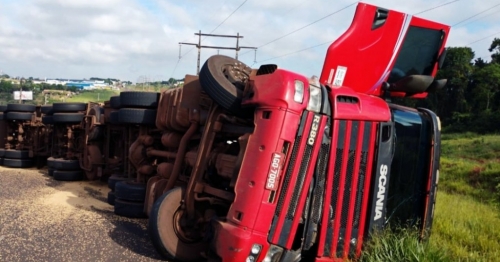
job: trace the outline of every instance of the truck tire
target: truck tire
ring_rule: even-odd
[[[33,162],[32,159],[14,159],[4,158],[3,161],[3,166],[9,167],[20,168],[32,167],[33,166]]]
[[[7,112],[6,115],[6,119],[9,120],[27,121],[31,121],[33,116],[33,113],[23,112]]]
[[[223,108],[233,113],[238,113],[241,109],[241,103],[245,84],[249,77],[251,72],[251,68],[237,60],[228,56],[218,55],[213,55],[204,64],[200,72],[199,79],[202,87],[207,94],[218,104]]]
[[[113,175],[109,177],[107,182],[108,184],[108,188],[112,190],[110,191],[115,191],[116,183],[123,181],[131,180],[129,178],[124,176]]]
[[[85,111],[87,108],[87,104],[85,103],[55,103],[51,106],[53,106],[53,112],[56,113],[75,112],[81,111]]]
[[[153,109],[139,109],[127,108],[123,108],[118,111],[118,113],[119,123],[123,124],[127,124],[150,125],[155,125],[156,121],[156,115],[157,111]]]
[[[52,125],[54,124],[53,117],[52,115],[47,115],[49,116],[42,116],[42,123],[46,125]]]
[[[120,104],[120,108],[129,107],[152,108],[157,108],[158,104],[159,96],[160,94],[157,92],[144,92],[130,91],[120,92],[120,98],[119,100]]]
[[[53,176],[54,169],[53,168],[49,168],[48,171],[47,175],[48,173],[48,176]]]
[[[184,190],[183,188],[177,187],[167,192],[158,199],[155,202],[151,211],[148,224],[148,232],[151,238],[153,245],[160,254],[170,260],[181,261],[195,261],[204,260],[200,254],[207,248],[207,243],[202,241],[194,242],[186,242],[181,240],[177,235],[174,225],[178,224],[175,220],[176,214],[179,209]]]
[[[10,111],[21,112],[35,112],[36,108],[36,106],[35,105],[23,104],[8,104],[7,106],[7,110],[5,111],[12,112]]]
[[[114,206],[115,202],[115,193],[113,191],[109,191],[108,193],[107,200],[108,204]]]
[[[116,183],[114,190],[116,198],[129,201],[143,202],[145,198],[146,192],[146,184],[135,183],[132,181],[121,181]]]
[[[40,112],[43,114],[48,115],[52,115],[53,113],[53,109],[52,105],[42,105],[40,109]]]
[[[4,157],[5,153],[5,149],[1,148],[0,151],[0,157]]]
[[[5,117],[4,113],[0,113],[0,120],[4,120],[5,118]]]
[[[0,105],[0,112],[6,112],[7,110],[7,105]]]
[[[55,124],[77,123],[81,122],[83,120],[84,116],[84,114],[82,113],[54,113],[53,116],[53,120]]]
[[[114,109],[119,109],[121,106],[120,100],[120,96],[118,95],[119,96],[114,96],[110,97],[110,107]]]
[[[110,112],[109,116],[109,120],[108,120],[110,124],[117,125],[119,124],[119,112],[117,111],[113,111],[115,112]]]
[[[118,198],[115,198],[114,203],[114,213],[117,215],[126,217],[131,218],[146,218],[146,216],[144,212],[144,203],[142,202],[133,202],[122,200]]]
[[[80,164],[79,160],[68,160],[57,158],[49,157],[47,160],[47,166],[58,170],[80,170]]]
[[[78,181],[83,180],[84,177],[83,172],[82,170],[57,170],[57,169],[53,171],[53,176],[55,180],[62,181]]]
[[[29,150],[5,150],[4,155],[5,158],[16,159],[23,159],[30,158],[29,154]]]

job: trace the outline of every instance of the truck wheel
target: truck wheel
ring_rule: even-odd
[[[60,159],[58,158],[56,159],[52,157],[49,157],[47,160],[47,166],[58,170],[80,170],[80,164],[79,160],[70,160]]]
[[[0,112],[6,112],[7,110],[7,105],[0,105]]]
[[[5,149],[1,148],[0,151],[0,157],[4,157],[5,153]]]
[[[110,97],[110,107],[114,109],[119,109],[121,105],[120,102],[120,96],[118,95],[119,96],[114,96]]]
[[[119,111],[112,111],[114,112],[110,112],[109,117],[109,118],[108,122],[114,125],[116,125],[120,124],[119,121]]]
[[[119,123],[126,124],[152,125],[155,125],[156,121],[156,115],[157,111],[154,109],[137,109],[127,108],[123,108],[118,111],[118,113]]]
[[[33,162],[32,159],[14,159],[4,158],[3,161],[3,166],[9,167],[22,168],[29,167],[33,166]]]
[[[4,152],[4,156],[5,158],[16,159],[25,159],[30,157],[29,154],[29,150],[5,150]]]
[[[131,218],[145,218],[146,216],[144,212],[144,203],[142,202],[132,202],[120,199],[115,196],[114,205],[114,213],[117,215],[126,217]]]
[[[184,241],[179,237],[177,232],[180,225],[179,207],[182,200],[184,188],[177,187],[169,191],[159,198],[154,204],[149,218],[148,231],[154,246],[160,254],[170,260],[183,261],[198,261],[203,259],[200,254],[206,250],[207,246],[207,242],[197,241]]]
[[[31,119],[32,121],[33,113],[21,112],[7,112],[6,115],[6,119],[9,120],[30,121]]]
[[[72,112],[85,111],[87,108],[87,104],[85,103],[53,103],[53,111],[54,113],[67,112]]]
[[[132,201],[143,202],[145,198],[146,192],[146,184],[135,183],[132,181],[119,181],[121,182],[117,182],[114,189],[116,198],[122,199],[123,200]]]
[[[130,180],[129,178],[125,176],[111,175],[108,179],[108,188],[112,190],[110,191],[115,191],[116,184],[121,181],[125,181]]]
[[[54,170],[53,172],[53,176],[55,180],[62,181],[79,181],[83,179],[84,178],[82,170]]]
[[[53,109],[52,105],[42,105],[40,109],[40,112],[43,114],[48,115],[52,115],[53,113]]]
[[[8,104],[7,106],[7,110],[5,111],[27,112],[35,112],[36,108],[36,106],[35,105],[21,104]]]
[[[4,120],[5,119],[5,115],[2,111],[2,113],[0,113],[0,120]]]
[[[225,109],[233,113],[237,113],[240,109],[245,84],[248,79],[251,72],[251,68],[239,61],[233,58],[221,55],[213,55],[204,64],[200,72],[199,80],[204,91],[218,104]]]
[[[52,125],[54,124],[53,117],[54,116],[49,115],[51,116],[43,116],[42,119],[42,123],[46,125]]]
[[[153,108],[157,108],[158,104],[159,96],[160,94],[157,92],[144,92],[130,91],[120,92],[120,97],[119,102],[121,108],[128,107],[134,107]]]
[[[82,121],[84,116],[84,114],[82,113],[54,113],[53,116],[53,120],[55,124],[70,123],[78,123]]]
[[[109,191],[108,193],[107,200],[108,204],[114,206],[115,202],[115,193],[113,191]]]

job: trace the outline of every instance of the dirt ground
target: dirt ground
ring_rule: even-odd
[[[0,167],[0,261],[153,261],[157,261],[161,259],[152,246],[147,233],[147,219],[130,219],[117,216],[113,214],[113,207],[107,204],[107,194],[109,190],[106,183],[98,181],[66,182],[55,181],[47,174],[47,169],[15,169]]]

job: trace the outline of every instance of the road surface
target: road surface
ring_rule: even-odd
[[[157,261],[161,260],[150,242],[147,232],[147,219],[129,219],[113,215],[113,207],[107,204],[107,194],[109,190],[106,183],[98,181],[66,182],[55,181],[47,175],[47,169],[15,169],[0,167],[0,261],[54,261],[96,261]]]

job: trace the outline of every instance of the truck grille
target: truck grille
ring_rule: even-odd
[[[369,153],[373,154],[373,147],[374,141],[373,137],[375,125],[370,122],[338,120],[334,122],[337,131],[333,134],[332,145],[336,153],[329,163],[334,163],[333,167],[330,167],[329,172],[334,173],[333,177],[329,176],[328,183],[332,186],[326,190],[331,190],[331,195],[328,208],[331,212],[327,217],[328,221],[324,221],[326,229],[326,235],[322,255],[326,257],[339,257],[343,258],[352,257],[357,250],[358,240],[362,239],[365,212],[361,212],[365,209],[367,199],[366,195],[370,192],[363,192],[368,189],[369,177],[366,176],[371,171],[369,157]]]

